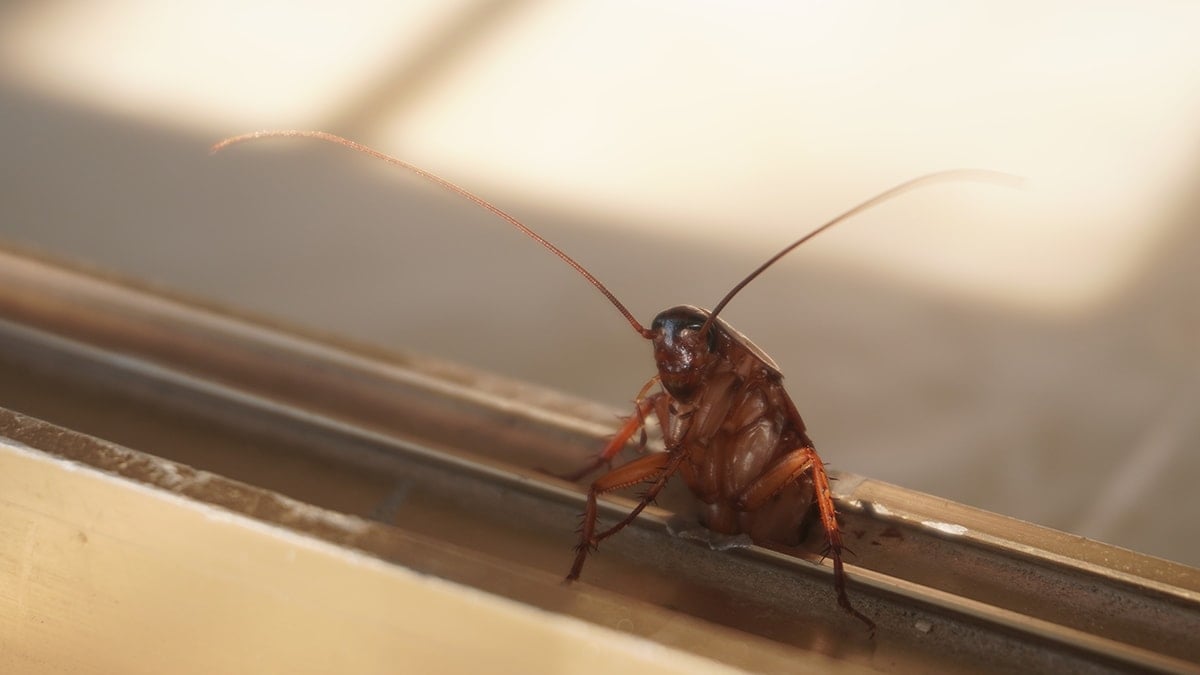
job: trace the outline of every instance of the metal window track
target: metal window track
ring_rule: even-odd
[[[541,471],[575,468],[596,452],[615,425],[613,410],[455,366],[301,334],[12,251],[0,249],[0,407],[0,447],[10,446],[85,465],[142,486],[235,513],[412,570],[539,608],[541,620],[552,622],[571,616],[736,668],[761,671],[804,669],[975,672],[1200,671],[1200,570],[844,473],[834,485],[848,540],[851,600],[880,625],[874,641],[833,602],[830,565],[810,553],[749,548],[715,552],[668,532],[668,522],[687,500],[670,493],[589,560],[580,583],[563,586],[585,490]],[[633,501],[618,496],[604,503],[603,519],[628,511]],[[472,644],[468,630],[446,639]],[[2,492],[0,508],[15,508]]]

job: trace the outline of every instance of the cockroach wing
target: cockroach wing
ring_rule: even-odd
[[[756,358],[762,362],[773,374],[782,378],[782,374],[779,367],[769,355],[759,347],[749,338],[724,320],[722,317],[718,316],[715,321],[732,339],[742,346]],[[709,316],[709,311],[699,308],[694,308],[706,316]]]

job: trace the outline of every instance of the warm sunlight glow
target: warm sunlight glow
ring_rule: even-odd
[[[815,244],[806,259],[817,264],[844,264],[933,289],[1047,310],[1074,310],[1106,298],[1136,273],[1157,241],[1199,137],[1200,89],[1193,84],[1200,43],[1188,37],[1200,23],[1200,5],[1176,5],[1177,20],[1165,22],[1157,12],[1108,12],[1052,3],[1044,7],[948,4],[934,11],[897,4],[604,3],[519,5],[478,33],[461,53],[439,60],[436,43],[460,13],[479,12],[482,4],[349,2],[318,12],[287,2],[193,4],[187,13],[146,1],[115,3],[32,3],[6,17],[0,37],[5,72],[44,92],[159,122],[213,130],[213,137],[260,127],[329,128],[421,162],[490,193],[608,214],[616,229],[674,228],[678,236],[710,239],[764,253],[875,192],[922,173],[956,167],[980,167],[1020,174],[1029,180],[1022,192],[981,185],[941,187],[889,205]],[[400,72],[418,81],[427,61],[438,79],[422,84],[420,100],[370,93]],[[963,26],[990,28],[989,38],[961,44]],[[582,70],[594,74],[587,89],[568,87]],[[724,42],[709,41],[714,24],[727,28]],[[1021,45],[1009,42],[1015,24],[1026,27]]]
[[[4,71],[45,92],[147,120],[206,129],[219,128],[238,130],[265,125],[311,126],[338,114],[348,102],[359,98],[388,70],[406,62],[439,24],[458,12],[466,2],[341,2],[314,9],[286,1],[242,2],[164,3],[147,0],[128,0],[120,2],[32,3],[6,17],[0,29],[0,62]]]

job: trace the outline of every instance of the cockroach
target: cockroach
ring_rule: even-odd
[[[642,325],[614,294],[578,262],[515,218],[480,197],[428,171],[348,139],[324,132],[287,130],[254,132],[225,139],[212,146],[212,153],[244,141],[278,137],[319,139],[352,149],[414,173],[469,200],[503,220],[553,253],[598,289],[640,335],[651,342],[658,373],[635,396],[634,411],[593,461],[570,477],[576,480],[610,463],[637,434],[644,440],[646,419],[653,414],[659,426],[666,451],[645,454],[601,475],[590,484],[574,561],[565,579],[577,580],[588,556],[601,542],[629,525],[656,497],[674,475],[679,474],[701,504],[701,524],[720,535],[747,535],[754,543],[797,545],[807,515],[814,502],[825,537],[826,555],[833,560],[836,603],[875,633],[875,622],[852,606],[847,593],[843,557],[844,545],[825,465],[816,451],[797,408],[785,390],[780,369],[766,353],[721,318],[720,313],[743,288],[795,248],[850,217],[920,185],[946,180],[1004,180],[1012,177],[991,171],[955,170],[932,173],[899,184],[838,215],[780,250],[741,280],[710,310],[684,304],[659,312],[648,328]],[[641,484],[648,486],[631,512],[613,526],[597,531],[597,499],[601,494]]]

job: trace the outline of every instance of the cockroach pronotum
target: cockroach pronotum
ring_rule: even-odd
[[[643,326],[613,293],[577,261],[510,215],[480,197],[432,173],[361,144],[326,132],[285,130],[255,132],[225,139],[212,146],[212,153],[244,141],[278,137],[318,139],[340,145],[410,171],[479,205],[545,247],[586,279],[608,299],[639,335],[651,341],[658,372],[635,397],[634,411],[593,462],[571,476],[576,480],[607,464],[639,433],[643,435],[647,417],[653,415],[659,424],[665,451],[645,454],[598,477],[589,487],[576,555],[566,580],[578,579],[588,554],[602,541],[628,526],[678,472],[701,504],[701,524],[721,535],[747,534],[754,543],[797,544],[808,512],[814,503],[826,537],[826,555],[832,559],[837,603],[874,633],[875,622],[852,606],[847,594],[842,555],[844,547],[825,466],[808,434],[797,408],[783,387],[780,369],[767,354],[718,316],[739,291],[792,250],[843,220],[920,185],[951,179],[1011,180],[1010,176],[989,171],[955,170],[929,174],[904,182],[853,207],[783,248],[738,282],[710,311],[684,304],[658,313],[648,328]],[[649,485],[627,517],[606,529],[597,532],[597,499],[600,494],[640,484]]]

